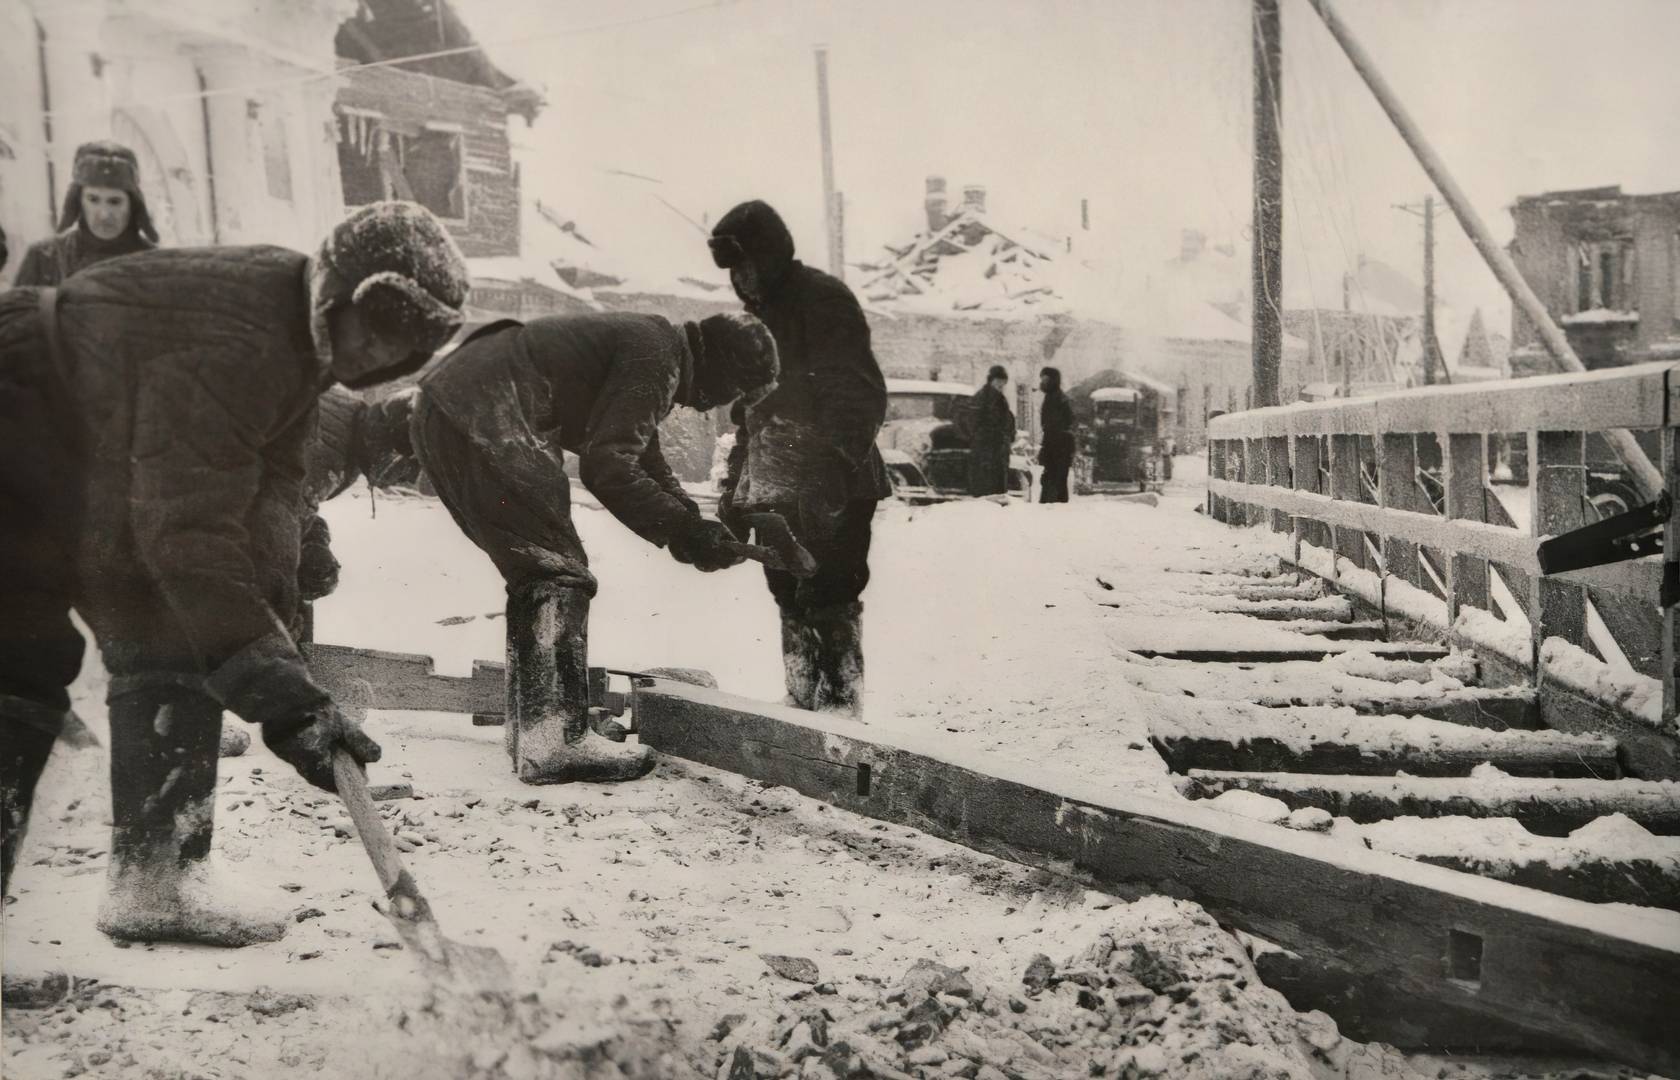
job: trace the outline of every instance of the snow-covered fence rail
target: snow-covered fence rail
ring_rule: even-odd
[[[1591,453],[1596,435],[1628,429],[1660,444],[1667,491],[1677,491],[1676,425],[1680,423],[1680,367],[1649,365],[1490,384],[1432,387],[1361,399],[1290,405],[1221,416],[1209,425],[1208,509],[1213,518],[1237,525],[1264,525],[1292,535],[1297,563],[1393,613],[1434,624],[1524,667],[1537,685],[1599,702],[1671,735],[1677,730],[1674,618],[1658,606],[1664,563],[1655,555],[1542,578],[1537,543],[1597,519],[1590,487],[1615,469]],[[1503,501],[1490,483],[1490,441],[1503,436],[1505,445],[1527,443],[1527,484]],[[1666,528],[1668,559],[1680,556],[1672,522]],[[1527,512],[1527,522],[1513,523],[1505,502]]]

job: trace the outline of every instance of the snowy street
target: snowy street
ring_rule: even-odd
[[[1041,874],[701,767],[668,761],[650,778],[623,786],[522,787],[508,775],[497,728],[473,728],[466,716],[374,712],[368,726],[386,748],[373,780],[411,782],[417,797],[381,804],[449,934],[500,949],[542,1003],[519,1021],[538,1051],[504,1075],[549,1075],[610,1029],[614,1061],[669,1052],[711,1070],[705,1036],[726,1013],[745,1013],[752,1038],[774,1043],[775,1017],[817,1003],[840,1016],[863,1012],[919,958],[951,965],[1006,995],[1036,953],[1065,961],[1107,930],[1182,944],[1187,931],[1146,928],[1196,918],[1193,904],[1132,909]],[[267,899],[300,912],[283,942],[238,951],[114,944],[93,928],[105,863],[104,755],[58,751],[43,782],[42,813],[23,856],[18,901],[7,914],[7,975],[62,971],[135,990],[91,989],[49,1012],[7,1015],[7,1074],[142,1076],[152,1069],[233,1076],[298,1065],[327,1076],[407,1075],[440,1051],[472,1060],[458,1075],[489,1075],[508,1050],[481,1017],[425,1013],[423,982],[370,904],[375,882],[341,810],[278,764],[261,746],[223,763],[217,847],[229,870]],[[982,502],[882,511],[868,605],[869,725],[925,731],[1101,784],[1166,787],[1137,696],[1120,677],[1108,612],[1091,601],[1096,579],[1138,583],[1165,572],[1264,560],[1244,540],[1171,500],[1159,508],[1090,499],[1059,507]],[[432,500],[354,495],[329,504],[346,587],[318,609],[320,639],[435,655],[446,673],[500,654],[500,581]],[[773,607],[749,568],[701,577],[638,541],[599,510],[576,513],[602,589],[592,617],[592,659],[618,666],[677,664],[710,668],[727,690],[770,698],[780,689]],[[806,982],[770,976],[762,954],[807,957],[817,968]],[[97,664],[89,663],[77,706],[103,735]],[[1270,995],[1245,1022],[1293,1032],[1294,1013]],[[1066,1006],[1046,996],[1026,1019],[1066,1024]],[[1018,1049],[1020,1075],[1058,1075],[1031,1053]],[[1288,1033],[1268,1053],[1300,1055]],[[247,1012],[263,1017],[255,1026],[222,1022]]]

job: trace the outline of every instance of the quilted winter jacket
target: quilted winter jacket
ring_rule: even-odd
[[[486,332],[442,359],[422,380],[422,391],[472,440],[508,465],[503,473],[510,478],[546,476],[551,470],[542,458],[559,459],[558,448],[578,454],[580,480],[621,523],[652,544],[664,545],[690,526],[699,513],[665,460],[659,446],[658,424],[687,393],[694,363],[687,327],[681,328],[658,316],[630,312],[547,317]]]
[[[152,249],[156,246],[132,229],[114,241],[102,242],[78,225],[50,239],[31,245],[26,252],[13,283],[13,287],[35,287],[56,286],[83,269],[113,257]]]
[[[168,604],[155,630],[177,632],[206,673],[257,642],[263,675],[248,684],[216,690],[230,709],[260,723],[265,705],[293,707],[324,695],[313,687],[285,630],[294,613],[306,452],[315,424],[317,396],[331,379],[312,342],[306,256],[274,246],[153,250],[88,268],[59,287],[58,352],[73,406],[86,426],[86,518],[79,558],[81,582],[97,632],[102,581],[140,571]]]
[[[768,326],[776,341],[781,369],[776,390],[746,414],[743,430],[738,433],[725,487],[733,489],[744,467],[755,423],[775,423],[787,430],[812,432],[810,447],[789,447],[790,457],[827,458],[834,464],[824,491],[808,493],[835,507],[854,500],[878,500],[892,495],[890,481],[875,442],[887,412],[886,384],[872,349],[870,328],[854,295],[843,281],[794,259],[794,245],[786,226],[768,205],[747,202],[720,220],[712,235],[734,237],[755,266],[766,297],[745,307]],[[807,463],[804,472],[820,472]]]

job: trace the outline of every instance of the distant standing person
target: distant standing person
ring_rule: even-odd
[[[1040,503],[1069,502],[1068,477],[1075,450],[1074,417],[1070,402],[1061,387],[1061,373],[1057,367],[1044,367],[1040,374],[1040,389],[1043,395],[1041,407],[1041,443],[1038,459],[1042,471],[1040,481]]]
[[[1000,365],[993,365],[988,373],[987,381],[971,398],[969,478],[969,493],[975,497],[1006,493],[1010,450],[1016,434],[1014,415],[1003,392],[1008,382],[1008,371]]]
[[[140,188],[137,159],[131,149],[111,141],[84,143],[76,152],[71,183],[59,218],[59,235],[30,246],[21,263],[13,287],[55,287],[80,270],[108,258],[156,248],[158,238]]]
[[[845,283],[796,259],[792,234],[772,206],[754,199],[732,208],[714,227],[709,243],[715,264],[729,272],[732,285],[747,311],[763,320],[774,336],[781,362],[779,387],[755,407],[741,410],[741,424],[723,485],[718,517],[742,535],[748,530],[738,515],[754,509],[779,512],[819,565],[814,575],[803,578],[767,567],[765,577],[780,612],[785,681],[789,701],[801,708],[861,714],[863,666],[861,596],[871,576],[868,563],[875,507],[893,490],[875,442],[887,412],[887,387],[872,349],[870,329],[858,301]]]

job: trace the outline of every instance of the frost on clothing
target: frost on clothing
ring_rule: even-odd
[[[252,642],[283,630],[294,611],[305,448],[312,428],[315,399],[329,377],[310,337],[305,257],[282,248],[255,247],[156,251],[90,269],[62,286],[58,315],[70,394],[88,436],[86,524],[81,533],[80,558],[87,614],[115,674],[130,662],[143,670],[209,670]],[[302,686],[313,686],[293,652],[291,676]]]
[[[618,520],[651,544],[668,545],[699,513],[659,451],[658,424],[690,391],[694,366],[690,335],[659,316],[615,313],[539,319],[525,325],[513,324],[468,341],[424,378],[421,392],[471,441],[512,487],[522,479],[543,489],[532,494],[547,498],[553,484],[564,485],[560,450],[579,455],[581,481]]]
[[[763,320],[775,338],[780,360],[778,388],[745,417],[731,457],[731,476],[725,486],[732,490],[747,461],[749,447],[758,428],[773,423],[791,435],[783,450],[787,461],[799,460],[800,483],[809,497],[820,499],[835,511],[852,500],[878,500],[891,495],[891,486],[874,441],[886,416],[886,385],[871,347],[870,331],[860,306],[844,283],[795,259],[792,237],[776,212],[763,202],[747,202],[725,214],[712,236],[735,241],[742,259],[751,266],[760,295],[743,298],[748,311]]]

